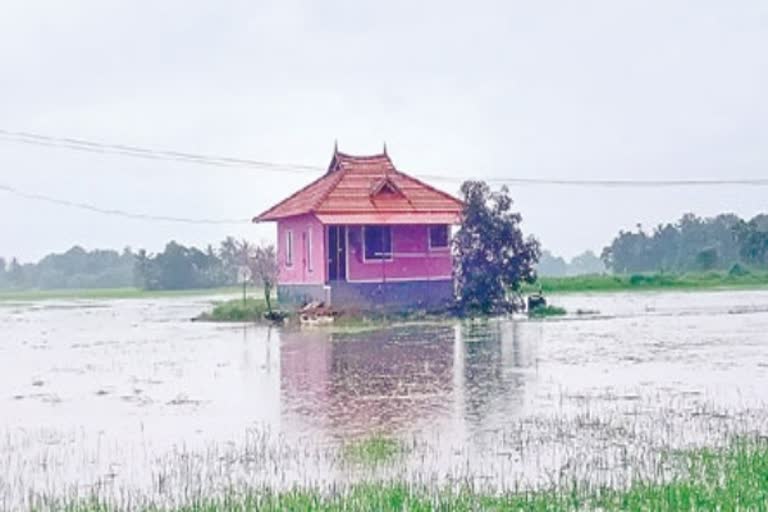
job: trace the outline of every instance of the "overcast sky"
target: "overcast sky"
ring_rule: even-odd
[[[473,1],[299,2],[211,1],[9,1],[0,4],[0,128],[175,150],[326,166],[337,138],[341,150],[355,154],[378,153],[384,140],[398,169],[457,178],[435,184],[454,193],[464,178],[491,177],[618,179],[768,178],[768,1]],[[213,218],[250,218],[316,176],[210,167],[46,148],[0,140],[0,185],[99,206],[155,215]],[[747,217],[768,209],[768,188],[618,189],[512,186],[512,194],[524,218],[524,228],[554,252],[568,257],[589,248],[599,251],[621,229],[675,220],[688,210],[706,216],[729,210]],[[91,248],[143,247],[155,252],[172,238],[182,243],[207,244],[230,234],[259,241],[274,238],[274,225],[191,225],[123,219],[15,197],[0,191],[0,255],[28,260],[78,244]]]

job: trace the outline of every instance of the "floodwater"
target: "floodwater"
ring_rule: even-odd
[[[327,486],[368,478],[401,478],[434,485],[469,481],[495,489],[548,485],[568,476],[620,486],[639,475],[665,476],[658,456],[665,450],[726,443],[733,435],[768,434],[768,291],[705,292],[572,295],[556,297],[553,303],[588,313],[540,321],[515,319],[397,325],[378,330],[336,332],[323,328],[288,329],[192,322],[188,320],[209,306],[211,298],[0,303],[0,510],[29,506],[36,496],[57,497],[97,495],[124,501],[126,496],[165,504],[182,502],[197,492],[216,492],[235,486]],[[344,460],[342,445],[380,435],[400,441],[402,452],[395,463],[361,468]]]

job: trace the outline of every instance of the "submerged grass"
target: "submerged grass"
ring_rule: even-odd
[[[220,497],[195,497],[188,505],[170,507],[147,505],[128,508],[148,512],[227,512],[300,510],[305,511],[404,511],[452,510],[465,511],[492,510],[576,511],[582,510],[627,511],[752,510],[768,510],[768,442],[756,440],[740,440],[723,449],[706,448],[669,456],[677,459],[682,468],[680,475],[666,482],[638,480],[626,488],[617,488],[593,486],[576,480],[538,491],[500,492],[474,488],[471,484],[431,489],[427,486],[397,481],[367,482],[326,490],[299,488],[280,492],[265,488],[231,491]],[[119,509],[95,499],[55,507],[70,512],[105,512]],[[392,447],[384,442],[386,452]],[[374,451],[381,450],[376,441]]]
[[[531,293],[540,290],[546,293],[556,293],[602,291],[622,291],[679,289],[680,290],[695,290],[725,288],[757,288],[768,287],[768,272],[710,272],[706,273],[671,274],[661,273],[623,275],[592,275],[565,277],[542,277],[534,284],[524,286],[524,293]]]
[[[374,436],[351,442],[345,445],[343,449],[343,458],[349,462],[367,465],[374,465],[389,461],[393,459],[404,452],[403,448],[400,442],[390,437],[379,435]]]

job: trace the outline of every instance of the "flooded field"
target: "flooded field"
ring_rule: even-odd
[[[570,311],[585,310],[593,313],[540,321],[522,319],[401,325],[378,330],[279,329],[256,326],[192,323],[189,319],[209,306],[210,298],[0,303],[0,510],[18,509],[45,500],[98,495],[122,504],[129,502],[182,503],[196,496],[247,486],[330,488],[363,479],[398,479],[437,487],[462,482],[494,490],[547,487],[573,478],[620,487],[637,477],[670,478],[676,469],[662,457],[670,451],[700,446],[720,446],[739,434],[768,435],[768,291],[567,295],[553,300]],[[372,439],[387,440],[396,453],[381,464],[349,459],[347,447]]]

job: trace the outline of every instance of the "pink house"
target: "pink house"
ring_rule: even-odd
[[[450,245],[450,226],[459,223],[463,202],[395,169],[385,150],[382,154],[370,156],[351,156],[336,150],[325,174],[276,205],[254,218],[254,222],[277,221],[279,270],[278,296],[281,301],[297,302],[320,300],[335,306],[367,308],[379,306],[432,306],[450,300],[453,295],[452,260]]]

